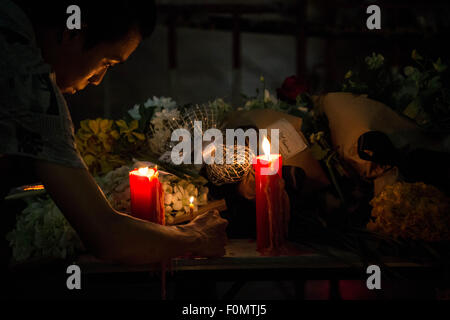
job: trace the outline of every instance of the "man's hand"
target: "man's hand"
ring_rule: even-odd
[[[195,255],[207,257],[217,257],[225,255],[225,245],[227,241],[227,236],[225,231],[228,224],[227,220],[222,218],[217,210],[214,210],[198,216],[188,224],[180,227],[187,232],[191,232],[194,234],[198,235],[198,240],[192,252]]]

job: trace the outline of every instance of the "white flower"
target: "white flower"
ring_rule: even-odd
[[[129,115],[135,120],[140,120],[141,118],[141,116],[139,112],[140,107],[137,103],[132,109],[128,110]]]
[[[155,152],[163,153],[165,151],[166,145],[172,135],[172,131],[174,127],[174,124],[180,117],[179,111],[176,108],[171,110],[166,109],[156,112],[151,122],[152,138],[149,139],[149,143],[152,148]]]
[[[174,101],[169,97],[161,97],[159,98],[155,96],[152,98],[150,98],[142,105],[146,108],[152,107],[156,107],[158,111],[171,111],[176,110],[176,102]],[[141,116],[139,112],[140,106],[139,104],[135,104],[134,107],[129,110],[128,109],[128,114],[135,120],[140,120]],[[158,117],[157,113],[154,117]]]
[[[173,204],[173,210],[178,211],[182,209],[183,205],[182,206],[182,201],[175,201]]]
[[[176,102],[171,99],[173,98],[167,97],[161,97],[159,98],[155,96],[153,98],[149,98],[144,104],[145,109],[146,108],[152,107],[156,107],[159,109],[167,109],[171,110],[175,108],[176,108]]]
[[[164,196],[164,201],[166,205],[170,205],[172,202],[172,198],[173,200],[172,194],[168,193],[167,192]]]
[[[250,100],[246,101],[245,106],[244,104],[244,109],[250,109],[256,101],[257,100]]]
[[[165,120],[173,120],[178,118],[179,116],[179,111],[176,109],[171,109],[165,108],[160,111],[156,112],[154,117],[152,121],[152,123],[160,123]]]
[[[270,94],[270,92],[266,89],[265,88],[264,95],[264,102],[271,102],[275,104],[278,102],[276,98]]]
[[[298,107],[297,109],[300,111],[307,113],[308,112],[308,108],[304,107]]]
[[[74,230],[50,198],[38,199],[28,205],[22,213],[18,215],[16,228],[6,236],[12,248],[14,260],[20,262],[32,258],[58,258],[63,259],[76,253],[83,250],[83,245]]]

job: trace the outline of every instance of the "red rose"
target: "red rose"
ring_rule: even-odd
[[[277,89],[277,95],[279,100],[285,101],[289,103],[295,104],[297,96],[304,92],[308,91],[308,86],[304,80],[299,78],[295,76],[290,76],[283,81],[282,87]]]

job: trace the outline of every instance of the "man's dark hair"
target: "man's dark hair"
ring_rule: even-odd
[[[122,39],[133,27],[137,27],[142,37],[145,38],[151,35],[155,27],[156,21],[156,8],[154,0],[74,0],[15,0],[16,3],[26,12],[33,24],[39,26],[56,28],[61,34],[66,27],[66,22],[70,15],[66,13],[67,9],[70,5],[78,5],[81,10],[82,32],[84,31],[86,35],[86,40],[85,47],[89,49],[102,42],[113,42]]]

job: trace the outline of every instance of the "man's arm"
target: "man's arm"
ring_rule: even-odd
[[[152,263],[189,252],[207,256],[219,256],[224,254],[224,246],[226,239],[225,230],[227,222],[216,213],[209,213],[199,217],[189,224],[182,227],[174,227],[164,226],[144,221],[116,211],[112,208],[90,173],[84,169],[70,168],[36,159],[34,165],[38,176],[41,180],[55,203],[77,232],[85,245],[93,254],[102,259],[125,263],[136,264]]]

